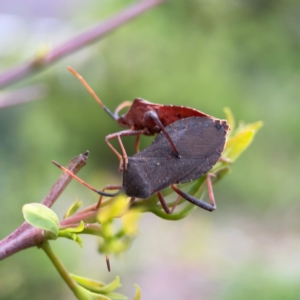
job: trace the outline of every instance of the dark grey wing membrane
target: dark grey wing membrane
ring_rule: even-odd
[[[151,194],[164,189],[171,185],[169,184],[177,183],[179,178],[177,177],[187,176],[190,171],[182,167],[183,161],[175,156],[166,156],[164,157],[154,157],[150,159],[143,157],[135,157],[129,158],[127,170],[123,174],[123,184],[125,187],[127,179],[131,179],[131,183],[129,188],[132,190],[132,184],[134,187],[134,189],[140,193],[140,196],[129,194],[129,190],[127,188],[126,191],[127,195],[142,198],[147,194]],[[132,173],[136,173],[132,175]]]
[[[225,145],[227,132],[229,127],[225,121],[221,121],[208,118],[194,118],[182,119],[183,123],[185,123],[187,128],[180,137],[180,138],[177,142],[176,146],[181,156],[181,158],[184,162],[184,166],[182,176],[179,176],[177,183],[185,183],[197,179],[209,171],[217,162],[220,157]]]
[[[164,133],[160,132],[156,137],[151,145],[140,152],[134,155],[133,157],[143,158],[147,157],[151,158],[160,157],[165,157],[169,155],[176,157],[176,156],[169,142],[165,136]],[[176,146],[176,141],[178,137],[176,132],[170,128],[169,128],[168,132],[172,140],[175,144]],[[167,127],[166,128],[167,130],[171,125]]]
[[[181,156],[180,159],[176,156],[164,134],[160,133],[149,147],[129,158],[128,165],[128,170],[124,172],[123,182],[127,195],[142,198],[147,198],[152,194],[165,188],[172,184],[189,182],[198,178],[210,170],[220,157],[224,147],[228,128],[226,121],[221,124],[219,120],[215,120],[211,118],[199,117],[191,117],[177,121],[166,127],[166,129],[178,150]],[[127,183],[130,181],[127,188],[126,190]]]
[[[126,194],[131,197],[135,197],[145,199],[149,197],[150,195],[167,187],[172,183],[174,183],[174,174],[176,180],[176,172],[174,172],[173,162],[178,163],[178,159],[171,158],[165,157],[154,157],[149,159],[149,157],[140,157],[134,156],[128,158],[128,162],[127,169],[123,171],[123,189]]]
[[[212,154],[212,150],[218,149],[219,147],[225,139],[227,131],[227,126],[222,126],[219,120],[215,120],[211,118],[201,117],[190,117],[188,118],[182,119],[175,122],[165,128],[176,147],[181,157],[190,158],[196,158],[207,157]],[[159,133],[150,146],[134,156],[141,157],[163,157],[172,154],[176,157],[169,143],[163,132]]]
[[[200,177],[212,168],[206,159],[192,159],[178,158],[174,156],[170,157],[157,157],[150,160],[146,158],[129,158],[127,171],[124,172],[124,177],[123,185],[126,189],[127,195],[142,198],[146,198],[150,196],[149,193],[152,194],[166,188],[172,184],[188,182]],[[125,187],[127,180],[130,180],[129,189]]]
[[[219,151],[220,145],[223,151],[227,129],[222,126],[218,120],[203,118],[198,117],[198,118],[192,117],[194,118],[190,118],[182,120],[187,126],[186,130],[184,130],[175,144],[181,156],[187,158],[207,158],[214,153],[217,149]]]

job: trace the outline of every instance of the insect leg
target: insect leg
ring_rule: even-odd
[[[164,126],[158,117],[156,112],[152,110],[151,110],[146,113],[145,112],[145,117],[152,119],[159,127],[166,137],[170,144],[173,150],[179,159],[180,156],[181,158],[180,154],[177,149],[175,145],[167,131],[166,131]]]
[[[172,208],[170,209],[167,204],[161,192],[157,192],[159,200],[164,210],[167,214],[172,214],[177,206],[181,198],[181,197],[179,194]]]
[[[221,156],[218,161],[230,164],[232,164],[232,160],[228,158],[226,158]]]
[[[120,161],[119,166],[119,170],[122,171],[123,169],[123,157],[125,160],[125,167],[127,166],[128,158],[126,151],[123,144],[121,140],[121,137],[126,136],[130,136],[139,135],[143,133],[145,131],[141,130],[125,130],[120,132],[119,132],[106,136],[105,141],[111,150],[115,153],[119,160]],[[109,141],[110,140],[115,138],[117,138],[122,151],[123,156],[117,151]]]
[[[119,105],[118,106],[115,110],[115,111],[114,115],[117,116],[118,116],[119,111],[126,107],[128,107],[132,105],[132,102],[130,101],[125,101],[123,102]]]
[[[103,193],[106,190],[118,190],[116,189],[120,190],[122,186],[116,185],[109,185],[105,186],[102,190]],[[103,195],[101,194],[99,198],[98,202],[96,206],[96,209],[99,209],[101,206]]]
[[[129,204],[129,206],[130,208],[133,204],[136,198],[135,197],[131,197]]]
[[[213,189],[211,181],[211,177],[215,177],[216,175],[212,173],[208,173],[206,177],[206,181],[207,185],[209,198],[212,205],[212,208],[213,206],[215,210],[216,209],[216,205],[214,197]]]
[[[171,185],[172,189],[183,198],[195,205],[209,211],[213,211],[217,208],[216,207],[213,196],[211,182],[210,184],[209,191],[211,204],[209,204],[188,194],[179,189],[174,185]],[[212,199],[211,197],[212,194]],[[209,180],[210,182],[210,179]]]
[[[135,144],[135,147],[136,153],[140,152],[139,147],[140,134],[139,133],[136,137],[135,142],[134,146]]]
[[[160,202],[162,206],[162,207],[167,214],[171,214],[171,211],[168,206],[161,192],[159,192],[161,191],[157,192],[158,197]]]
[[[178,196],[172,208],[171,209],[171,213],[173,213],[179,202],[182,197],[179,195]]]

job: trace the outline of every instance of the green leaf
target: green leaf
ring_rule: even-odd
[[[98,219],[101,224],[111,221],[114,218],[122,216],[128,209],[128,201],[126,196],[124,195],[119,195],[121,196],[117,196],[112,204],[104,208],[101,208],[99,213],[98,215]]]
[[[125,296],[122,294],[113,292],[111,293],[106,294],[107,297],[109,297],[109,299],[114,300],[126,300],[129,298]]]
[[[119,276],[115,276],[117,277],[111,282],[99,288],[99,291],[101,291],[101,293],[107,293],[112,292],[116,289],[122,286],[120,282],[120,278]]]
[[[76,227],[72,228],[72,227],[64,229],[59,230],[59,232],[58,236],[61,237],[67,238],[72,240],[76,242],[82,247],[83,245],[81,238],[76,234],[81,232],[85,229],[85,225],[83,221],[81,221],[78,227]]]
[[[224,157],[230,159],[232,162],[237,159],[238,156],[244,151],[245,151],[252,141],[254,136],[261,127],[264,124],[261,122],[257,122],[255,123],[249,124],[245,126],[240,126],[236,131],[237,133],[232,137],[228,140],[224,151]]]
[[[134,285],[136,288],[136,292],[134,297],[133,300],[140,300],[141,298],[141,291],[140,287],[136,284]]]
[[[52,233],[51,238],[53,239],[57,238],[59,230],[59,220],[55,212],[49,208],[42,204],[38,203],[32,203],[28,204],[25,204],[22,209],[23,215],[26,221],[31,225],[35,227],[49,232]]]
[[[115,254],[123,252],[126,250],[129,244],[129,243],[128,239],[124,238],[126,239],[114,238],[113,236],[113,238],[99,242],[99,246],[98,249],[101,253],[110,254]]]
[[[77,299],[84,300],[113,300],[105,295],[93,293],[83,287],[78,285],[79,286],[76,286],[75,294]]]
[[[235,121],[234,117],[230,108],[226,107],[222,110],[224,110],[226,117],[226,119],[230,127],[230,129],[231,131],[229,132],[233,132],[235,128]]]
[[[212,177],[212,183],[215,184],[219,181],[231,171],[232,170],[228,167],[223,167],[221,168],[220,168],[214,172],[215,177]]]
[[[125,300],[129,299],[125,296],[121,294],[112,292],[113,293],[101,294],[92,292],[88,290],[81,286],[77,286],[75,293],[77,299],[84,300]]]
[[[73,274],[70,273],[70,275],[80,286],[92,288],[96,287],[97,288],[105,286],[105,283],[100,281],[96,281],[96,280],[80,276]]]
[[[76,227],[71,227],[59,230],[61,231],[59,232],[67,232],[74,233],[78,233],[82,232],[85,228],[85,225],[83,221],[81,220],[79,225]]]
[[[133,209],[135,210],[131,210],[126,214],[124,215],[122,219],[123,223],[123,229],[126,235],[131,236],[131,237],[136,235],[138,231],[138,222],[141,216],[141,213],[139,213],[138,209]]]
[[[67,232],[63,233],[59,232],[59,237],[63,237],[74,241],[75,242],[81,247],[83,247],[83,243],[81,238],[75,233],[71,233]]]
[[[120,287],[121,287],[120,280],[118,276],[111,282],[107,284],[103,283],[103,282],[88,278],[79,276],[72,274],[70,274],[73,279],[81,286],[90,291],[96,293],[106,294],[112,292],[116,289]]]
[[[65,219],[71,216],[82,206],[82,202],[77,199],[76,200],[68,209],[64,215],[64,219]]]

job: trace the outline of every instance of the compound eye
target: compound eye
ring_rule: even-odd
[[[223,127],[222,126],[219,120],[218,120],[215,122],[215,126],[217,130],[219,130]]]

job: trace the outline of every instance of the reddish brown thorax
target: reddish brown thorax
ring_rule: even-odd
[[[183,106],[166,105],[156,104],[147,101],[141,98],[136,98],[133,102],[130,108],[126,114],[119,117],[117,121],[120,126],[129,128],[133,130],[144,130],[146,135],[152,135],[161,131],[160,127],[156,123],[155,121],[149,118],[144,118],[148,111],[154,111],[157,115],[162,124],[166,127],[171,124],[180,119],[194,116],[199,117],[212,117],[202,112],[192,108]]]

